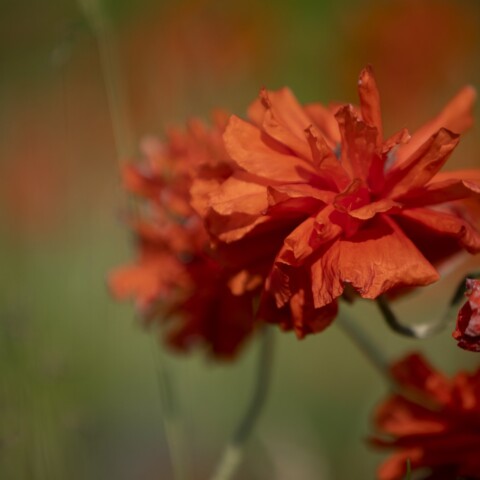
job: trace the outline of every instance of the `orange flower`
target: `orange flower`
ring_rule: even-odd
[[[225,124],[223,115],[217,114],[215,128],[207,129],[198,121],[190,122],[187,133],[171,130],[166,144],[151,139],[142,144],[146,159],[142,164],[126,166],[124,173],[126,188],[142,198],[139,217],[130,220],[138,242],[138,259],[134,264],[117,269],[110,277],[110,287],[116,298],[135,297],[138,309],[148,324],[161,323],[165,328],[167,345],[186,352],[199,343],[214,356],[225,359],[234,356],[254,328],[252,300],[260,284],[253,278],[226,266],[212,255],[207,234],[199,218],[190,205],[191,176],[198,175],[207,183],[218,183],[230,174],[229,159],[224,150],[221,135]],[[197,192],[197,207],[201,208],[201,192]],[[237,283],[243,286],[238,292]]]
[[[451,479],[461,477],[480,479],[480,457],[478,453],[480,449],[480,369],[473,374],[459,373],[451,380],[433,368],[418,354],[413,354],[391,366],[391,374],[401,388],[404,394],[393,394],[377,408],[374,420],[379,432],[372,440],[373,444],[384,448],[395,449],[396,453],[379,467],[378,476],[379,480],[398,480],[404,478],[406,462],[409,458],[413,470],[424,468],[428,469],[429,475],[421,478],[437,479]]]
[[[458,315],[456,328],[452,335],[458,342],[458,346],[464,349],[476,352],[480,352],[480,280],[472,279],[467,279],[466,284],[467,288],[466,293],[468,300],[460,310]]]
[[[379,95],[372,70],[368,66],[360,75],[359,84],[360,108],[347,105],[327,108],[319,104],[301,106],[290,90],[262,91],[259,98],[249,109],[250,123],[232,115],[224,134],[225,148],[238,169],[208,196],[208,209],[204,210],[207,228],[221,246],[248,239],[257,245],[270,242],[270,254],[276,257],[267,279],[260,308],[260,316],[287,329],[294,328],[299,337],[324,329],[336,315],[336,302],[348,284],[363,297],[373,299],[386,292],[404,287],[426,285],[438,280],[437,264],[463,248],[472,253],[480,251],[480,234],[463,216],[457,201],[480,194],[480,171],[439,172],[459,141],[458,134],[472,124],[471,109],[476,94],[470,86],[461,90],[439,115],[411,136],[405,129],[384,140]]]

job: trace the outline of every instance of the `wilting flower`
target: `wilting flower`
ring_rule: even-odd
[[[135,263],[118,269],[110,276],[110,287],[117,298],[135,298],[138,309],[147,324],[161,323],[166,331],[166,342],[173,347],[186,352],[199,343],[215,357],[228,358],[234,355],[254,328],[253,297],[258,291],[260,284],[255,275],[230,267],[212,254],[208,236],[199,218],[190,205],[190,189],[193,176],[200,176],[207,183],[218,183],[230,174],[229,158],[223,148],[221,136],[225,123],[223,115],[217,115],[215,128],[208,129],[200,122],[192,120],[186,133],[172,130],[166,143],[150,140],[142,145],[147,159],[139,164],[127,166],[123,172],[126,189],[140,197],[139,214],[129,219],[138,243],[138,257]],[[201,192],[197,192],[197,208],[201,209]]]
[[[384,293],[406,287],[427,285],[439,279],[435,265],[462,249],[474,253],[480,251],[480,234],[464,217],[459,200],[477,195],[480,191],[480,170],[439,172],[459,141],[459,133],[472,125],[471,108],[476,94],[470,86],[462,89],[437,117],[410,136],[405,129],[385,139],[383,133],[379,95],[372,69],[368,67],[361,72],[359,83],[360,108],[349,105],[325,107],[319,104],[300,105],[290,90],[261,91],[260,97],[249,109],[250,123],[232,115],[224,134],[225,147],[237,169],[218,188],[210,190],[205,219],[208,230],[219,245],[232,245],[246,239],[270,252],[275,258],[265,285],[260,307],[260,316],[287,329],[294,328],[299,337],[324,329],[336,315],[337,301],[348,286],[365,298],[373,299]]]
[[[378,479],[383,480],[398,480],[404,478],[406,461],[410,460],[413,470],[425,468],[428,479],[480,478],[480,369],[472,374],[462,372],[449,379],[434,369],[420,354],[413,354],[391,366],[391,374],[398,385],[400,393],[392,395],[377,408],[374,420],[379,433],[372,440],[373,444],[388,449],[394,449],[395,453],[378,469]]]
[[[472,279],[467,279],[466,284],[467,289],[465,294],[469,298],[459,312],[455,331],[453,332],[453,336],[458,342],[458,346],[464,349],[476,352],[480,352],[480,280]]]

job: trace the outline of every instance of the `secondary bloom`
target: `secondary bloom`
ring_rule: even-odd
[[[480,280],[472,279],[467,279],[466,284],[467,289],[465,294],[468,299],[459,312],[457,320],[456,328],[452,335],[458,342],[458,346],[464,349],[476,352],[480,352]]]
[[[208,129],[199,121],[190,122],[187,132],[171,130],[165,143],[150,139],[143,144],[145,160],[138,164],[126,166],[123,173],[126,189],[139,197],[138,213],[128,220],[137,240],[137,260],[132,264],[118,269],[111,274],[109,282],[113,294],[120,299],[133,297],[146,325],[161,324],[168,345],[182,351],[188,351],[199,344],[214,357],[227,359],[233,357],[254,329],[253,297],[258,291],[260,283],[254,273],[233,268],[223,262],[211,252],[209,239],[200,219],[191,206],[190,189],[193,176],[199,176],[208,184],[219,182],[230,174],[229,158],[223,148],[221,136],[225,123],[223,115],[217,115],[215,127]],[[197,191],[196,207],[201,209],[202,193]]]
[[[421,478],[436,480],[464,477],[474,479],[480,479],[480,369],[471,374],[462,372],[449,379],[435,369],[419,354],[412,354],[391,367],[391,374],[399,386],[401,393],[392,395],[377,408],[374,420],[379,433],[372,439],[373,444],[383,448],[396,450],[393,456],[380,466],[378,473],[379,480],[399,480],[404,478],[407,458],[411,461],[413,471],[424,468],[427,476]]]
[[[262,90],[259,98],[249,109],[250,123],[232,115],[223,136],[226,149],[235,167],[231,176],[208,193],[208,207],[203,212],[208,230],[219,246],[233,245],[246,239],[267,250],[274,257],[262,296],[259,313],[262,318],[279,324],[285,329],[294,329],[299,337],[324,329],[336,315],[337,299],[349,289],[358,292],[362,297],[372,299],[384,293],[406,287],[427,285],[437,280],[439,275],[435,266],[463,248],[474,254],[480,250],[480,234],[468,220],[459,201],[480,194],[480,170],[439,172],[460,140],[458,134],[472,124],[471,108],[476,94],[470,86],[462,89],[438,116],[411,135],[404,129],[387,138],[383,134],[379,94],[372,69],[368,67],[361,72],[358,84],[360,106],[345,105],[325,107],[319,104],[301,105],[288,88],[275,91]]]

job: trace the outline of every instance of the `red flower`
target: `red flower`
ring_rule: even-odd
[[[393,456],[380,466],[377,477],[381,480],[398,480],[404,478],[407,458],[410,460],[413,470],[425,468],[430,472],[428,478],[437,480],[464,477],[480,479],[480,369],[474,374],[458,373],[451,381],[433,368],[418,354],[413,354],[391,367],[391,373],[400,388],[401,393],[392,395],[377,408],[374,420],[379,432],[372,440],[373,444],[385,448],[397,450]]]
[[[225,359],[234,356],[254,329],[253,296],[257,294],[261,281],[254,274],[227,266],[212,253],[208,236],[198,216],[191,206],[190,189],[193,176],[200,176],[206,184],[216,185],[230,174],[230,160],[224,150],[221,135],[225,123],[221,114],[214,129],[208,130],[198,121],[191,121],[187,132],[171,131],[166,144],[150,139],[142,145],[147,158],[142,163],[125,167],[124,179],[127,190],[141,197],[143,201],[139,206],[139,216],[130,221],[137,239],[138,259],[131,265],[117,269],[110,277],[110,287],[116,297],[122,299],[129,297],[135,298],[137,306],[147,324],[163,324],[168,345],[182,351],[187,351],[199,344],[214,356]],[[197,189],[196,208],[202,209],[202,192]]]
[[[464,349],[476,352],[480,352],[480,280],[472,279],[467,279],[466,284],[467,288],[466,293],[468,300],[460,310],[458,315],[456,328],[452,335],[458,342],[458,346]]]
[[[260,308],[261,317],[286,329],[294,328],[299,337],[324,329],[336,315],[336,302],[348,284],[363,297],[373,299],[386,292],[404,287],[426,285],[438,280],[437,264],[463,248],[472,253],[480,251],[480,234],[464,217],[457,201],[480,193],[480,170],[438,173],[458,143],[458,133],[472,124],[471,109],[476,93],[467,86],[450,102],[440,115],[411,136],[403,130],[384,140],[379,95],[372,70],[366,67],[361,73],[359,83],[360,108],[349,105],[326,108],[319,104],[301,106],[288,88],[273,92],[262,91],[259,99],[249,109],[250,123],[232,115],[224,134],[225,148],[238,169],[217,188],[210,191],[205,217],[207,228],[219,244],[226,245],[249,239],[259,245],[266,241],[270,246],[269,254],[276,257],[267,279]]]

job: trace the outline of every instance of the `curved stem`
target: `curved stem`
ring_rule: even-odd
[[[210,480],[228,480],[232,478],[240,465],[243,457],[244,447],[254,428],[264,406],[269,388],[273,355],[273,335],[270,327],[263,325],[261,333],[261,342],[256,375],[254,390],[250,403],[246,411],[237,427],[218,464],[215,472]]]
[[[390,328],[401,335],[417,339],[426,339],[444,330],[450,322],[452,317],[452,308],[448,308],[442,318],[438,321],[413,325],[406,325],[400,322],[384,296],[380,296],[376,300],[377,305]]]
[[[386,379],[388,383],[392,383],[392,381],[389,370],[389,361],[386,355],[362,328],[351,318],[343,312],[340,312],[336,320],[335,321],[342,329],[381,375]]]
[[[161,349],[156,348],[152,349],[153,355],[157,362],[157,377],[162,408],[162,416],[164,429],[175,480],[186,480],[190,478],[190,469],[187,460],[186,444],[184,436],[180,406],[171,370]]]
[[[123,162],[130,155],[134,152],[134,140],[127,107],[125,80],[122,74],[121,64],[110,19],[105,13],[101,0],[78,0],[81,7],[95,35],[98,44],[101,66],[104,79],[114,138],[119,162]]]

